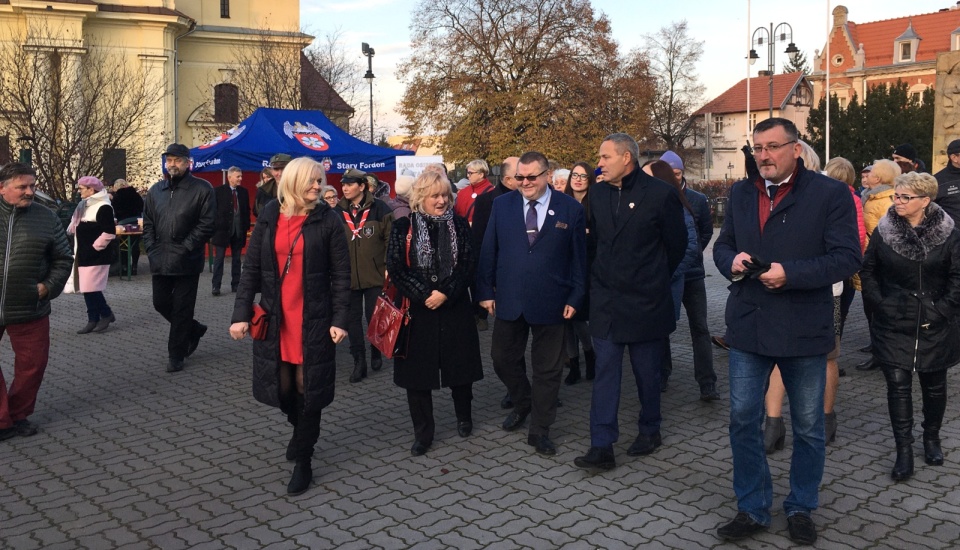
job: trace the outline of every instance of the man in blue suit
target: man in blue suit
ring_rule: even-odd
[[[570,196],[550,190],[547,158],[539,152],[527,152],[520,158],[515,178],[519,183],[518,192],[507,193],[495,199],[483,242],[478,272],[477,291],[479,303],[496,319],[492,337],[492,355],[495,371],[509,391],[515,408],[502,424],[505,430],[512,431],[520,427],[528,415],[532,415],[527,441],[541,455],[556,455],[556,449],[549,437],[549,429],[555,419],[557,398],[562,378],[564,321],[572,318],[585,299],[586,256],[584,211],[580,204]],[[530,333],[533,337],[531,358],[532,383],[524,372],[524,355]]]
[[[754,152],[760,176],[736,182],[731,188],[726,219],[714,248],[714,260],[719,272],[732,281],[726,307],[726,341],[729,345],[730,417],[729,431],[733,460],[733,487],[738,500],[738,516],[717,530],[723,540],[740,540],[767,528],[771,522],[772,482],[763,444],[764,397],[773,366],[779,367],[789,400],[794,439],[790,470],[790,493],[783,503],[791,541],[808,546],[818,538],[810,513],[816,508],[825,459],[823,398],[826,374],[826,355],[835,345],[831,284],[847,279],[860,269],[861,259],[856,213],[850,192],[844,184],[804,168],[796,125],[784,118],[770,118],[754,127]]]

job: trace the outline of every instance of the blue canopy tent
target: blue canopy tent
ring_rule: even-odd
[[[269,164],[269,158],[276,153],[288,153],[294,158],[308,156],[323,164],[328,174],[341,174],[349,168],[354,168],[367,172],[388,176],[390,181],[395,180],[395,156],[412,155],[412,152],[376,146],[357,139],[339,128],[320,111],[258,108],[255,112],[232,129],[204,145],[191,149],[194,173],[219,172],[235,165],[247,172],[258,172]]]

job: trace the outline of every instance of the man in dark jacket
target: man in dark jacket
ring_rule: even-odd
[[[143,211],[143,199],[135,188],[121,178],[114,182],[114,192],[111,202],[118,225],[134,224],[138,224]],[[132,275],[138,275],[138,263],[140,255],[141,236],[134,236],[129,239],[127,250],[120,250],[120,258],[121,274],[128,263],[126,256],[129,253],[132,257],[130,262]]]
[[[30,166],[12,163],[0,168],[0,232],[0,265],[4,274],[0,284],[0,335],[8,333],[14,352],[13,380],[9,390],[0,372],[0,441],[16,436],[31,436],[37,434],[38,428],[27,420],[34,410],[36,399],[48,360],[50,344],[49,333],[50,301],[61,294],[72,267],[73,255],[64,228],[55,214],[43,206],[33,203],[36,186],[36,174]]]
[[[178,372],[184,368],[184,359],[195,351],[208,327],[193,319],[200,275],[204,269],[205,245],[214,232],[216,213],[216,200],[212,186],[205,181],[190,174],[190,150],[182,144],[170,144],[164,154],[164,163],[168,178],[157,183],[151,188],[145,200],[143,239],[153,277],[153,301],[155,309],[170,323],[168,346],[169,361],[166,372]]]
[[[691,337],[694,365],[694,375],[700,389],[700,399],[704,401],[713,401],[720,398],[716,390],[716,376],[713,365],[713,358],[707,314],[707,299],[705,285],[705,272],[702,258],[695,267],[686,272],[682,300],[682,304],[687,314]],[[689,188],[683,175],[684,167],[682,160],[675,152],[667,151],[659,159],[668,163],[682,183],[684,195],[693,210],[701,251],[705,250],[713,236],[713,228],[712,217],[706,196]],[[669,343],[661,374],[661,391],[667,388],[667,381],[672,371],[672,359]]]
[[[960,224],[960,139],[951,141],[947,148],[948,162],[946,167],[935,174],[939,189],[935,202],[952,218]]]
[[[266,204],[277,198],[277,193],[278,185],[285,167],[293,159],[290,155],[283,153],[277,153],[270,158],[270,167],[274,176],[262,184],[257,190],[253,207],[254,216],[258,216]]]
[[[365,353],[365,331],[363,321],[364,312],[369,322],[384,281],[386,258],[386,251],[393,219],[392,209],[367,190],[366,174],[344,174],[341,180],[343,196],[336,209],[343,220],[351,261],[351,297],[348,326],[351,353],[354,359],[354,369],[350,379],[350,383],[357,383],[367,376],[367,363]],[[382,358],[378,349],[370,345],[371,369],[378,372],[382,366]]]
[[[249,196],[247,190],[241,186],[242,172],[239,167],[233,166],[228,171],[226,184],[217,188],[215,193],[217,205],[216,227],[211,241],[215,251],[212,279],[212,294],[219,297],[224,267],[226,249],[229,245],[231,252],[231,291],[236,292],[241,277],[241,260],[242,250],[246,243],[247,232],[250,226],[250,215]]]
[[[737,518],[717,530],[724,540],[740,540],[768,527],[771,521],[772,483],[763,443],[764,396],[773,367],[778,365],[790,403],[794,440],[790,477],[791,492],[784,502],[791,541],[811,545],[818,536],[810,514],[817,506],[825,456],[823,397],[826,377],[826,354],[835,346],[832,283],[847,279],[860,269],[861,256],[856,214],[850,191],[844,184],[803,168],[797,127],[788,119],[772,118],[757,124],[754,130],[754,152],[759,166],[759,178],[739,181],[731,189],[726,218],[713,252],[717,269],[732,282],[726,308],[731,411],[729,428],[733,459],[733,483],[738,502]]]
[[[590,419],[591,446],[587,454],[574,460],[577,467],[608,469],[615,467],[613,445],[619,438],[618,413],[624,348],[628,350],[641,404],[637,437],[626,453],[631,456],[648,455],[661,445],[660,371],[669,335],[676,329],[670,279],[686,253],[688,235],[679,194],[674,187],[643,172],[638,165],[639,148],[635,140],[626,134],[616,133],[608,136],[600,145],[598,165],[605,179],[589,188],[589,238],[597,244],[588,248],[596,254],[591,262],[590,297],[590,326],[596,357],[596,376],[594,380]]]

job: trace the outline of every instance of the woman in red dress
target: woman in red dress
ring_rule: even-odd
[[[340,217],[326,202],[319,200],[324,177],[323,166],[309,158],[298,158],[288,164],[279,183],[278,200],[268,203],[261,212],[251,237],[237,294],[230,332],[234,340],[241,340],[249,330],[255,294],[260,293],[259,305],[267,312],[268,325],[266,339],[253,342],[253,394],[258,401],[280,408],[295,428],[286,452],[286,458],[297,462],[287,489],[289,495],[298,495],[307,490],[312,482],[312,455],[319,436],[321,410],[333,401],[335,375],[335,345],[345,338],[350,295],[350,260]]]

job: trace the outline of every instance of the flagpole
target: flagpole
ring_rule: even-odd
[[[825,78],[825,103],[826,107],[825,128],[825,150],[824,167],[830,158],[830,107],[831,103],[830,90],[830,72],[831,58],[830,54],[831,32],[831,19],[830,0],[827,0],[826,4],[827,10],[826,24],[827,40],[824,63],[826,75]]]

